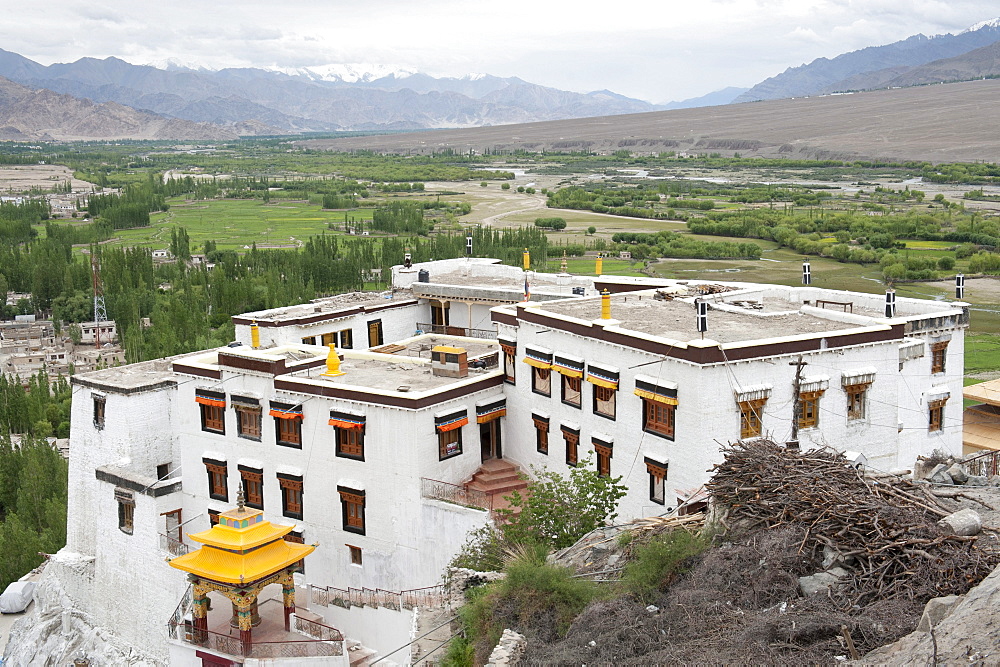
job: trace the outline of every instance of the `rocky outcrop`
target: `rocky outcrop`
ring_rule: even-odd
[[[997,568],[977,586],[963,596],[933,599],[929,602],[917,630],[892,644],[878,649],[864,656],[860,664],[908,665],[915,664],[970,664],[983,665],[1000,663],[1000,568]]]
[[[3,664],[30,667],[45,665],[71,665],[75,659],[86,658],[91,666],[108,665],[128,665],[134,667],[159,667],[165,663],[119,641],[112,631],[95,624],[94,620],[64,586],[60,573],[68,574],[68,580],[85,582],[93,575],[91,559],[72,553],[60,552],[50,557],[34,594],[34,604],[12,627],[3,658]]]

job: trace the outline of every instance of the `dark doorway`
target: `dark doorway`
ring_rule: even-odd
[[[500,419],[498,418],[487,422],[480,424],[481,456],[482,463],[495,458],[502,458]]]

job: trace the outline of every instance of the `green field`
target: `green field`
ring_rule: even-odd
[[[152,214],[150,227],[119,230],[110,244],[155,249],[168,248],[170,243],[170,229],[184,226],[189,234],[193,250],[202,247],[207,239],[216,241],[219,249],[241,250],[246,246],[256,242],[260,246],[294,246],[310,237],[325,233],[343,233],[345,216],[355,220],[371,221],[372,209],[361,209],[349,211],[327,211],[303,201],[283,201],[265,204],[262,200],[223,200],[189,201],[177,199],[169,201],[170,210]]]

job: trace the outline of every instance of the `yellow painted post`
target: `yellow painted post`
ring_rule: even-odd
[[[260,345],[260,339],[259,328],[255,320],[251,324],[251,347],[254,349],[259,349]]]
[[[530,254],[527,248],[525,248],[522,255],[523,263],[523,268],[526,272],[530,267]]]
[[[330,342],[328,356],[326,362],[326,372],[321,375],[324,377],[334,377],[346,374],[340,370],[340,360],[334,344]]]
[[[603,258],[599,255],[596,260],[595,267],[595,275],[600,276],[603,272]]]
[[[610,292],[606,289],[602,292],[601,299],[601,320],[611,320],[611,299]]]

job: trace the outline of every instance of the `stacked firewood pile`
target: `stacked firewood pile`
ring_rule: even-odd
[[[916,600],[963,593],[981,581],[1000,561],[1000,556],[992,546],[995,535],[961,536],[946,533],[936,522],[950,512],[936,502],[933,495],[923,492],[918,484],[894,476],[866,477],[838,453],[826,450],[803,452],[792,451],[764,439],[733,444],[724,448],[725,461],[715,466],[713,479],[706,486],[715,504],[727,512],[722,524],[731,527],[774,529],[785,525],[806,530],[798,553],[817,560],[833,551],[850,575],[829,591],[833,600],[842,611],[865,606],[875,601],[898,598]]]

